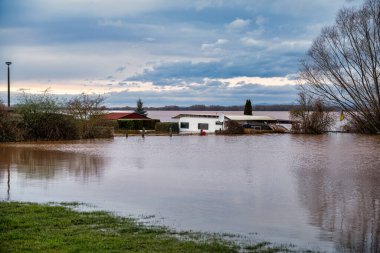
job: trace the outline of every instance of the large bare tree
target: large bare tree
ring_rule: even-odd
[[[324,28],[319,36],[315,40],[301,63],[300,79],[302,80],[304,90],[322,98],[329,102],[339,106],[349,115],[352,123],[357,130],[363,133],[380,133],[380,127],[380,15],[380,0],[366,0],[364,4],[358,8],[345,8],[339,11],[336,22],[333,26]]]

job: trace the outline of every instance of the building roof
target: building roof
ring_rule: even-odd
[[[216,114],[180,114],[175,116],[174,115],[173,119],[177,119],[185,117],[202,118],[217,118],[220,116]]]
[[[240,121],[276,121],[276,120],[268,116],[261,116],[243,115],[225,115],[224,117],[229,120]],[[219,115],[217,114],[180,114],[172,118],[176,118],[176,119],[185,117],[200,118],[219,118]]]
[[[111,113],[103,115],[103,119],[111,120],[126,119],[151,119],[143,115],[133,112],[122,112],[120,113]]]
[[[230,120],[239,121],[275,121],[277,120],[273,118],[268,116],[262,116],[244,115],[225,115],[225,119],[226,118]]]
[[[243,115],[224,115],[225,119],[229,120],[238,121],[257,121],[274,122],[282,124],[291,124],[292,122],[291,120],[281,119],[275,119],[269,116],[263,116]],[[185,117],[198,118],[219,118],[220,114],[180,114],[172,118],[177,119]]]
[[[267,116],[263,116],[243,115],[224,115],[225,118],[229,120],[240,121],[257,121],[276,122],[282,124],[292,124],[292,121],[287,119],[275,119],[271,117]],[[212,118],[216,119],[220,117],[220,115],[218,114],[177,114],[179,115],[173,117],[173,119],[186,118]]]

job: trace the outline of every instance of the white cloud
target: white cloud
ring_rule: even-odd
[[[144,38],[144,41],[147,42],[155,42],[156,40],[156,39],[151,37],[148,37]]]
[[[82,1],[74,0],[54,1],[48,0],[32,0],[35,4],[48,15],[59,15],[63,13],[67,15],[81,15],[79,14],[103,17],[118,17],[128,15],[134,15],[154,11],[180,7],[183,1],[173,1],[169,2],[164,0],[141,0],[137,1],[131,0],[109,0],[105,1],[101,0],[80,0]]]
[[[119,19],[113,19],[115,20],[109,19],[101,19],[103,20],[99,20],[98,23],[100,26],[104,26],[117,27],[119,28],[127,26],[126,25],[126,23]]]
[[[227,43],[229,41],[225,39],[218,39],[215,44],[218,45],[222,45]]]
[[[30,6],[37,6],[39,11],[43,11],[45,14],[39,17],[62,15],[75,16],[79,15],[101,17],[118,17],[135,15],[170,10],[188,10],[190,9],[198,11],[211,7],[230,5],[230,2],[223,0],[195,0],[191,1],[185,0],[109,0],[106,1],[102,0],[53,0],[30,0]]]
[[[235,20],[230,23],[226,25],[226,29],[232,31],[239,31],[244,29],[250,25],[251,20],[247,19],[243,19],[237,18]]]
[[[265,86],[276,86],[295,85],[299,85],[298,81],[294,79],[294,75],[282,77],[237,77],[222,79],[221,78],[217,79],[208,79],[210,80],[217,81],[225,83],[229,83],[229,86],[233,87],[248,84],[257,84]]]
[[[224,39],[223,39],[219,39],[214,43],[205,43],[201,45],[201,49],[204,50],[205,50],[226,44],[229,41]]]
[[[309,48],[312,42],[311,40],[274,40],[269,44],[268,49],[270,51],[274,51],[279,50],[284,51],[284,50],[289,52],[293,50],[297,50],[298,51],[303,49],[305,51]]]
[[[261,26],[262,26],[267,22],[267,18],[264,17],[260,15],[258,16],[257,16],[255,21],[256,25]]]
[[[221,54],[223,50],[222,50],[221,46],[226,45],[224,44],[228,43],[228,40],[224,39],[219,39],[214,43],[205,43],[201,45],[201,50],[208,54]]]
[[[250,37],[244,37],[240,39],[240,41],[243,45],[250,47],[262,47],[266,49],[264,50],[271,51],[281,51],[283,52],[297,50],[297,51],[302,50],[306,51],[310,46],[312,42],[311,40],[281,40],[277,38],[276,38],[269,40],[260,40]]]
[[[264,46],[266,42],[261,40],[257,40],[253,38],[248,37],[244,37],[240,39],[240,41],[243,45],[248,46]]]

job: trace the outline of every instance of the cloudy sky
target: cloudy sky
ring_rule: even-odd
[[[243,104],[246,98],[258,104],[294,103],[296,96],[296,78],[299,61],[324,26],[333,24],[338,9],[361,4],[361,0],[161,0],[0,0],[0,62],[11,61],[12,95],[22,89],[32,92],[39,92],[48,88],[55,94],[77,94],[82,92],[105,94],[107,105],[135,105],[136,99],[142,98],[146,106],[203,104],[236,105]],[[0,68],[0,98],[6,101],[6,65]]]

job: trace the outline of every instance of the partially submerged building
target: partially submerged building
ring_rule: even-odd
[[[209,133],[213,133],[220,130],[224,129],[225,122],[231,120],[235,121],[242,125],[244,128],[248,128],[256,130],[273,130],[273,125],[284,124],[291,124],[290,120],[275,119],[271,117],[267,116],[240,115],[225,115],[223,113],[219,114],[180,114],[172,118],[178,119],[179,128],[180,132],[185,133],[196,133],[202,130]]]
[[[178,119],[179,129],[180,132],[187,133],[194,133],[199,132],[202,130],[209,133],[213,133],[216,131],[223,129],[223,122],[224,120],[222,116],[215,114],[214,115],[208,114],[180,114],[172,118],[174,119]]]

